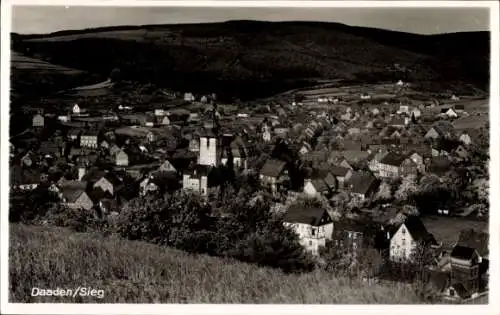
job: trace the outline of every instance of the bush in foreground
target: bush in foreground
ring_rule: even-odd
[[[96,233],[75,233],[63,228],[29,226],[11,223],[10,230],[9,283],[10,302],[28,302],[134,303],[301,303],[348,304],[371,303],[389,304],[396,303],[419,303],[418,298],[412,289],[402,284],[368,284],[362,281],[337,278],[330,273],[318,271],[306,274],[286,274],[276,269],[260,267],[227,259],[215,258],[204,255],[196,255],[142,242],[125,240],[112,236],[105,237]],[[31,288],[73,288],[79,286],[89,286],[96,289],[104,289],[104,299],[88,298],[71,299],[56,297],[31,297]]]

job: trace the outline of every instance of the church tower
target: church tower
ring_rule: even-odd
[[[200,136],[200,140],[199,159],[198,164],[200,165],[213,166],[217,166],[217,155],[218,147],[217,149],[218,143],[216,135],[208,134],[210,135],[204,135]]]

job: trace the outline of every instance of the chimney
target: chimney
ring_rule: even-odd
[[[387,238],[389,241],[390,237],[390,234],[388,230],[387,234]]]

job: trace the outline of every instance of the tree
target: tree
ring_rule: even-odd
[[[358,251],[357,259],[358,263],[358,275],[361,275],[365,277],[371,278],[376,276],[380,274],[382,270],[384,264],[384,260],[382,256],[379,251],[374,248],[364,248]]]
[[[133,199],[122,210],[118,216],[116,224],[118,233],[123,237],[133,240],[142,240],[157,243],[167,243],[171,225],[170,224],[171,218],[165,198],[155,198],[151,196],[146,196]]]
[[[323,269],[336,275],[346,275],[347,271],[350,267],[352,265],[353,259],[352,253],[342,246],[338,244],[333,240],[327,240],[324,247],[320,248],[319,254],[320,254]]]
[[[392,188],[390,184],[388,182],[384,181],[383,181],[379,187],[379,188],[375,196],[375,200],[378,201],[388,201],[392,199]]]
[[[435,251],[430,247],[430,244],[418,243],[415,249],[412,253],[410,257],[411,261],[412,272],[414,279],[415,291],[422,296],[425,292],[428,282],[430,278],[430,273],[431,267],[435,265],[436,261]]]
[[[12,201],[9,208],[9,222],[21,222],[27,224],[29,224],[41,217],[43,217],[50,208],[52,204],[58,202],[57,196],[52,193],[45,186],[39,186],[34,190],[29,192],[21,191],[11,191]]]
[[[230,207],[230,215],[217,221],[216,231],[218,243],[218,255],[233,257],[248,262],[271,266],[280,268],[287,272],[310,270],[313,265],[312,259],[300,244],[298,240],[298,236],[291,230],[284,226],[281,216],[275,214],[271,211],[269,200],[263,199],[257,199],[254,203],[248,202],[241,203],[233,202]]]
[[[395,194],[395,198],[399,200],[408,200],[418,190],[417,183],[417,176],[412,174],[403,178],[401,183]]]

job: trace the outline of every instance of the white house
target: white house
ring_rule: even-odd
[[[416,108],[413,108],[411,111],[411,115],[413,115],[417,120],[420,116],[421,118],[422,113],[420,109]]]
[[[124,150],[121,150],[116,154],[115,159],[115,164],[118,166],[128,166],[129,164],[129,160],[128,156]]]
[[[59,115],[57,119],[62,122],[69,122],[70,120],[71,119],[69,115]]]
[[[37,114],[33,117],[32,122],[32,126],[35,127],[44,127],[44,118],[41,114]]]
[[[459,141],[466,145],[470,145],[472,143],[472,139],[471,139],[470,135],[465,132],[464,132],[460,135],[459,140]]]
[[[195,98],[193,94],[188,92],[189,93],[185,93],[184,96],[184,101],[191,102],[195,101]]]
[[[198,193],[202,196],[208,196],[208,177],[209,169],[205,166],[199,164],[196,168],[191,171],[184,173],[182,182],[183,186],[183,190],[191,191],[197,193]]]
[[[74,104],[74,105],[72,109],[73,114],[76,114],[77,115],[81,113],[81,109],[78,104]]]
[[[271,140],[271,133],[270,129],[267,125],[263,127],[262,136],[264,141],[266,142],[270,142]]]
[[[157,116],[164,116],[165,114],[165,113],[164,109],[155,109],[154,111],[154,115]]]
[[[416,216],[409,216],[399,227],[390,239],[390,260],[396,262],[409,261],[412,259],[412,255],[420,244],[435,246],[438,245],[432,234],[429,233],[420,219]]]
[[[410,159],[417,165],[417,169],[421,172],[424,172],[425,170],[425,165],[424,160],[422,156],[416,152],[415,152],[410,155]]]
[[[410,107],[407,105],[400,105],[399,110],[398,108],[397,114],[409,114],[410,112]]]
[[[448,108],[450,109],[444,109],[441,111],[441,115],[445,116],[449,118],[457,118],[459,116],[457,112],[452,108]]]
[[[157,191],[158,190],[158,186],[157,185],[154,181],[154,177],[153,176],[149,176],[140,182],[140,194],[143,196],[147,195],[148,193]]]
[[[326,240],[331,240],[333,235],[334,225],[332,219],[326,210],[321,208],[305,208],[299,205],[297,205],[289,208],[286,213],[284,219],[284,225],[294,230],[299,237],[299,240],[302,246],[303,246],[314,255],[319,255],[319,251],[320,247],[325,246]]]
[[[315,197],[319,195],[326,194],[338,188],[337,180],[332,173],[328,172],[327,174],[323,174],[323,176],[317,176],[311,179],[304,179],[304,186],[303,190],[306,195],[310,197]]]

